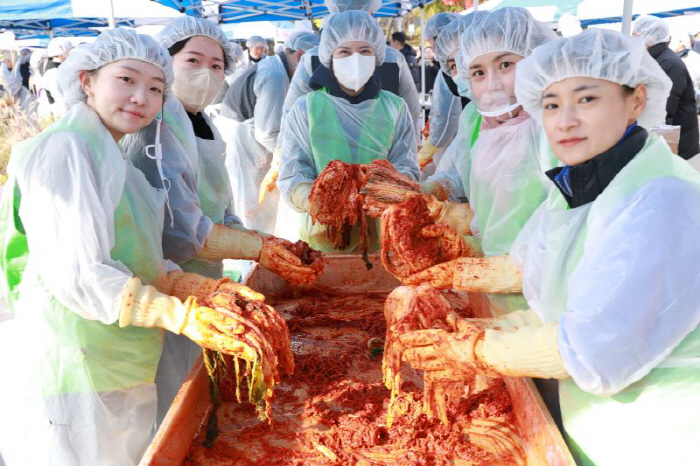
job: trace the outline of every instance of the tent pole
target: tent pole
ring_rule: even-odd
[[[479,0],[474,0],[473,5],[474,11],[478,11],[479,9],[479,4],[480,4]]]
[[[115,22],[114,9],[113,0],[109,0],[110,6],[109,26],[110,29],[114,29],[116,27]]]
[[[426,68],[424,50],[425,34],[424,27],[425,29],[424,14],[424,5],[421,1],[420,6],[420,21],[421,33],[420,42],[421,64],[421,107],[426,100],[425,83],[425,74]],[[426,110],[422,109],[421,114],[421,125],[420,129],[421,135],[421,141],[422,139],[422,130],[425,126],[425,111]]]
[[[625,0],[623,8],[622,27],[622,33],[626,35],[631,35],[631,24],[633,5],[633,0]]]

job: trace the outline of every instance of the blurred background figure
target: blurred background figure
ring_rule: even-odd
[[[692,48],[692,36],[690,32],[683,28],[676,28],[671,30],[671,38],[669,46],[683,61],[687,68],[696,91],[700,86],[700,54]]]
[[[21,72],[20,59],[16,52],[4,51],[2,54],[2,63],[0,63],[0,86],[2,86],[2,90],[0,94],[1,100],[0,105],[11,107],[13,112],[20,111],[26,116],[29,121],[33,123],[35,119],[35,100],[27,88],[23,84]]]
[[[440,70],[439,63],[436,58],[435,52],[431,46],[426,46],[423,50],[423,55],[419,63],[419,68],[423,68],[421,62],[425,62],[425,71],[426,75],[425,82],[425,92],[430,93],[433,89],[436,78]]]
[[[72,42],[68,39],[64,38],[54,38],[49,43],[47,49],[47,54],[48,60],[41,80],[37,87],[39,101],[39,105],[38,109],[40,117],[48,117],[52,116],[57,119],[61,117],[66,111],[66,108],[58,82],[58,69],[63,62],[67,59],[73,46]]]
[[[268,45],[266,41],[261,37],[256,35],[249,38],[246,42],[248,66],[252,66],[252,64],[256,63],[263,59],[267,54]]]
[[[220,116],[217,121],[226,142],[226,166],[230,179],[236,212],[245,227],[271,234],[275,231],[279,196],[279,192],[274,190],[265,196],[267,188],[263,189],[263,197],[259,198],[260,187],[272,164],[279,166],[278,157],[273,164],[273,154],[277,145],[282,121],[282,110],[289,83],[302,57],[307,50],[318,45],[319,37],[311,32],[299,31],[290,35],[284,45],[284,50],[259,62],[253,67],[240,74],[231,85],[222,103]]]
[[[20,52],[19,63],[19,72],[22,78],[22,84],[25,88],[29,89],[29,79],[31,74],[30,65],[31,50],[27,48],[23,48]]]
[[[666,124],[680,126],[681,130],[678,151],[678,155],[687,160],[700,152],[697,111],[694,85],[685,63],[674,51],[669,48],[670,32],[668,25],[664,20],[653,16],[643,15],[635,19],[633,35],[643,37],[648,52],[658,63],[671,80],[673,84],[667,103]]]
[[[29,59],[30,71],[29,89],[36,98],[38,96],[37,89],[39,82],[45,70],[45,67],[47,63],[46,49],[37,49],[39,50],[34,50]]]
[[[420,72],[418,64],[416,51],[407,43],[407,39],[405,33],[401,32],[394,32],[391,37],[391,41],[390,43],[391,47],[399,51],[404,57],[409,67],[410,72],[417,89],[420,89]]]

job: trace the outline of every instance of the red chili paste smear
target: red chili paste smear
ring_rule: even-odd
[[[502,380],[493,378],[471,394],[457,384],[451,384],[446,395],[449,424],[444,426],[438,418],[430,419],[422,411],[423,387],[422,374],[403,366],[401,390],[394,407],[403,414],[395,417],[391,428],[387,428],[387,413],[391,394],[382,382],[382,356],[370,350],[385,334],[384,304],[387,295],[375,294],[334,296],[320,293],[294,298],[268,301],[288,323],[296,368],[292,375],[283,376],[275,389],[275,400],[272,408],[273,426],[259,421],[252,405],[235,403],[235,390],[222,389],[222,403],[218,408],[219,434],[211,449],[201,445],[206,433],[204,424],[193,442],[184,465],[191,465],[371,465],[522,464],[522,450],[502,449],[504,431],[518,442],[511,402]],[[463,316],[469,317],[467,302],[455,293],[444,293],[453,309]],[[488,435],[492,428],[496,435]]]

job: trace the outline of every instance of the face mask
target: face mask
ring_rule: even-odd
[[[459,97],[460,95],[457,84],[455,82],[451,76],[446,73],[442,72],[443,78],[448,88],[455,97]]]
[[[503,90],[500,90],[486,93],[479,98],[477,102],[477,109],[482,116],[489,117],[497,117],[508,114],[509,118],[512,117],[511,112],[518,108],[520,105],[513,94]]]
[[[192,70],[183,70],[175,67],[175,80],[172,87],[174,93],[185,106],[194,109],[194,113],[201,112],[214,98],[217,94],[223,82],[223,77],[218,76],[214,71],[208,68],[203,68]]]
[[[457,86],[458,94],[463,97],[469,97],[469,92],[470,84],[468,78],[458,77],[452,78]]]
[[[376,64],[376,57],[363,55],[356,53],[348,57],[342,58],[333,58],[333,72],[339,83],[345,87],[356,92],[363,87],[374,73]]]

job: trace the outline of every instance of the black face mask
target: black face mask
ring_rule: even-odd
[[[258,62],[264,58],[264,55],[257,59],[251,56],[248,52],[249,58],[253,63],[257,63]]]
[[[456,84],[453,80],[451,76],[441,71],[443,75],[443,77],[449,89],[453,95],[457,97],[461,97],[458,91],[458,88]]]

